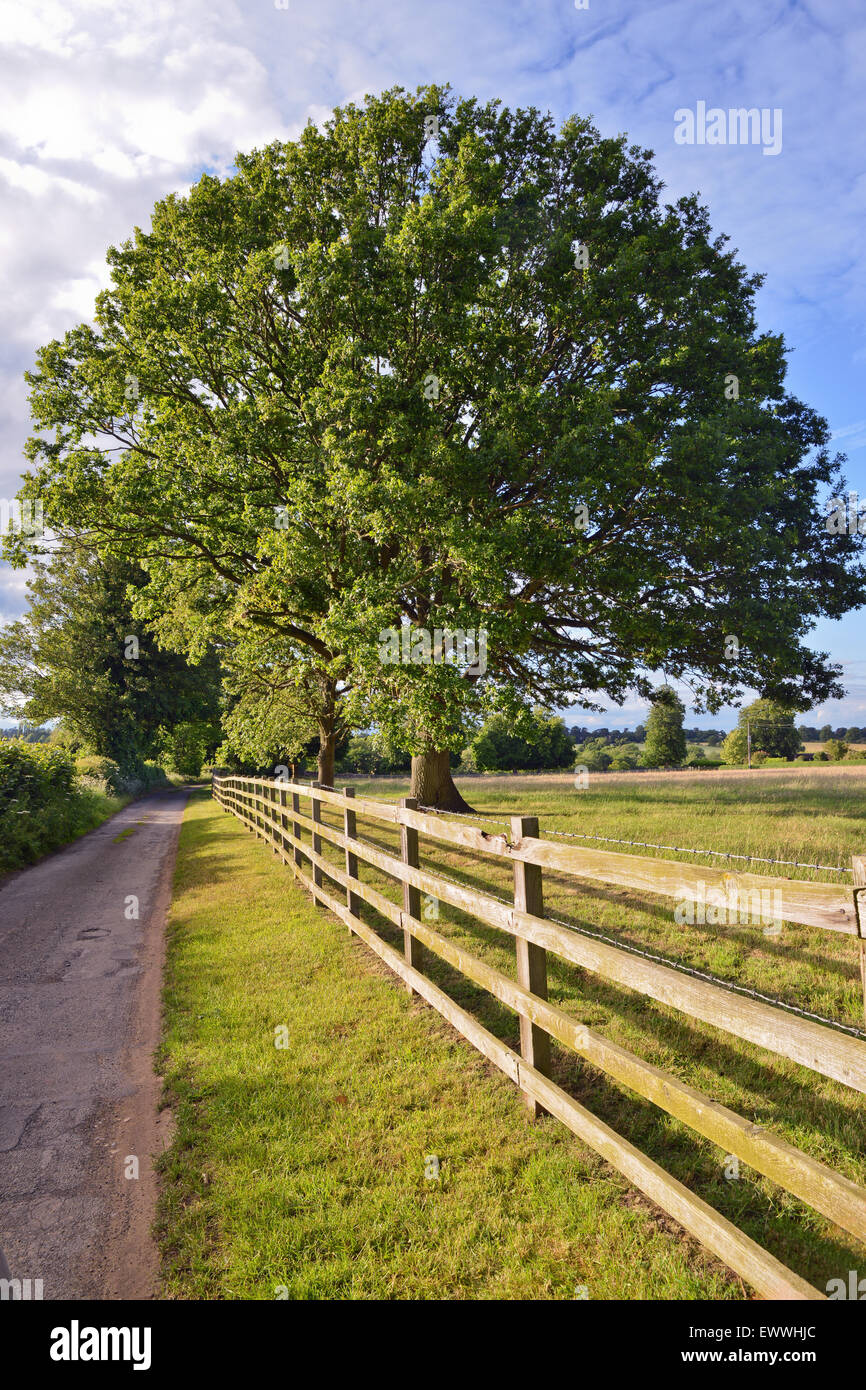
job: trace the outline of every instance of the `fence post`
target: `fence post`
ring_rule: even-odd
[[[852,862],[855,908],[855,918],[857,922],[859,941],[859,959],[864,1016],[866,1021],[866,856],[852,856]]]
[[[543,1000],[548,998],[546,949],[517,936],[516,951],[518,984]],[[514,864],[514,904],[517,909],[540,917],[544,916],[542,874],[541,867],[516,860]],[[520,1034],[521,1054],[525,1061],[546,1076],[550,1076],[550,1037],[545,1031],[521,1015],[520,1020]],[[512,842],[538,837],[539,831],[538,817],[510,817]],[[538,1102],[524,1093],[524,1102],[535,1117],[546,1112]]]
[[[347,839],[356,839],[356,812],[347,807],[344,811],[344,834]],[[345,853],[345,866],[347,875],[351,878],[359,878],[357,857],[347,846]],[[361,899],[347,887],[347,904],[349,913],[353,916],[360,916]],[[347,786],[343,788],[343,795],[348,799],[355,799],[355,788]],[[349,927],[350,935],[352,929]]]
[[[401,825],[401,859],[408,867],[419,868],[419,842],[418,831],[410,827]],[[408,964],[419,970],[423,969],[423,949],[421,943],[414,937],[409,928],[404,926],[404,955]],[[403,883],[403,910],[406,915],[420,921],[421,916],[420,903],[420,890],[411,884]],[[417,799],[409,797],[399,800],[399,807],[416,811],[418,804]],[[411,985],[406,986],[411,997],[413,991]]]
[[[321,822],[322,817],[321,810],[321,802],[316,797],[311,798],[312,806],[311,818],[315,822]],[[313,867],[313,876],[314,886],[323,887],[323,873],[314,862]],[[321,837],[312,832],[312,850],[321,856],[322,848]],[[321,783],[317,780],[312,782],[313,789],[320,788]]]
[[[280,837],[282,846],[281,857],[285,864],[289,851],[286,837],[288,828],[287,805],[287,794],[285,783],[281,782],[279,788],[280,818],[281,833]]]
[[[300,796],[298,792],[292,791],[292,811],[296,814],[300,814]],[[302,852],[297,846],[293,846],[293,861],[294,865],[300,867],[302,863]],[[299,822],[293,820],[292,827],[292,833],[295,839],[299,842],[301,841],[301,826]],[[296,779],[293,775],[292,782],[294,783]]]
[[[268,796],[270,813],[270,820],[275,823],[271,825],[269,831],[271,837],[270,842],[273,852],[277,857],[281,857],[280,849],[277,843],[277,836],[276,823],[280,819],[275,810],[279,800],[279,794],[276,782],[270,787]]]

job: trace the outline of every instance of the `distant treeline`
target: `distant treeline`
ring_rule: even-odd
[[[52,730],[46,727],[33,727],[25,725],[20,725],[16,727],[0,727],[0,738],[21,741],[35,744],[48,742]]]
[[[572,740],[580,745],[588,740],[602,740],[610,745],[616,745],[630,743],[644,743],[646,738],[646,725],[640,724],[633,730],[628,729],[620,730],[603,727],[593,728],[578,726],[572,726],[569,731]],[[720,745],[726,736],[727,731],[714,729],[685,728],[682,733],[689,742],[706,744],[712,746]]]
[[[568,731],[574,743],[600,739],[611,745],[635,742],[644,743],[646,736],[645,725],[638,725],[635,729],[611,730],[604,727],[594,728],[572,726]],[[821,727],[801,725],[796,728],[802,742],[829,742],[832,738],[851,743],[866,743],[866,727],[851,726],[834,728],[828,724]],[[729,731],[714,729],[684,728],[684,736],[689,742],[717,746],[723,742]]]
[[[833,739],[841,740],[849,743],[866,743],[866,727],[860,727],[856,726],[833,728],[828,724],[819,729],[815,727],[802,725],[797,728],[798,733],[804,742],[828,742]]]

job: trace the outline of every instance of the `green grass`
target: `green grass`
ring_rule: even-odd
[[[179,1128],[164,1164],[159,1226],[168,1297],[271,1298],[281,1284],[292,1298],[572,1298],[579,1284],[594,1298],[741,1299],[751,1293],[551,1118],[530,1124],[516,1090],[426,1006],[410,999],[394,978],[332,915],[316,907],[267,848],[207,800],[193,797],[183,826],[170,931],[164,1068]],[[835,864],[861,849],[863,772],[812,771],[598,778],[578,793],[568,777],[466,779],[461,788],[480,811],[539,815],[543,827]],[[861,1095],[550,957],[550,998],[577,1018],[860,1182],[866,1182]],[[851,1023],[860,1019],[856,943],[831,933],[786,926],[780,939],[767,939],[760,927],[677,927],[670,903],[585,885],[545,872],[546,908],[552,914]],[[554,1044],[554,1078],[584,1104],[817,1287],[863,1263],[866,1252],[810,1209],[743,1165],[739,1181],[726,1180],[722,1151]],[[425,969],[443,988],[513,1047],[518,1039],[516,1016],[429,954]],[[436,928],[514,976],[514,942],[440,903]],[[509,867],[422,840],[422,864],[508,896]],[[406,784],[375,779],[357,791],[381,797],[407,794]],[[389,827],[358,817],[361,836],[393,848]],[[442,1182],[424,1181],[424,1155],[440,1155]],[[396,886],[365,866],[361,876],[396,898]],[[365,919],[393,943],[397,934],[365,906]],[[289,1050],[274,1048],[274,1028],[288,1028]]]

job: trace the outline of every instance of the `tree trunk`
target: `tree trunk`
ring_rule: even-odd
[[[448,751],[431,751],[412,756],[411,796],[417,799],[420,805],[432,807],[441,810],[471,812],[471,807],[467,804],[454,784],[450,769],[450,755]]]
[[[325,787],[332,787],[334,781],[335,751],[337,739],[336,731],[332,724],[321,724],[319,732],[319,750],[317,756],[317,781]]]

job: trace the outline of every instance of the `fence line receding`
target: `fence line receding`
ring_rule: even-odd
[[[594,1066],[792,1193],[861,1241],[866,1241],[866,1190],[782,1139],[582,1024],[547,999],[547,958],[549,953],[866,1094],[866,1042],[569,929],[544,916],[543,869],[582,879],[694,902],[708,884],[723,892],[778,891],[782,920],[859,937],[861,972],[866,972],[866,911],[857,896],[866,893],[866,860],[853,860],[854,887],[755,875],[541,841],[535,817],[511,817],[509,835],[491,833],[418,810],[413,799],[385,803],[306,783],[216,774],[212,782],[214,799],[272,847],[319,903],[333,912],[393,970],[411,992],[421,996],[518,1086],[532,1111],[552,1114],[767,1299],[823,1299],[821,1294],[550,1080],[550,1038],[554,1038]],[[422,921],[421,893],[444,902],[515,938],[516,982]],[[513,862],[514,905],[420,867],[420,838]],[[429,950],[517,1013],[520,1024],[520,1053],[506,1046],[424,974],[424,951]],[[400,856],[358,836],[358,815],[391,827],[400,837]],[[363,902],[403,932],[402,955],[360,917]],[[402,887],[402,907],[360,878],[362,862],[395,880]],[[344,853],[344,869],[322,854],[322,840]],[[342,832],[321,819],[323,806],[342,815]],[[336,897],[326,879],[344,890]]]

